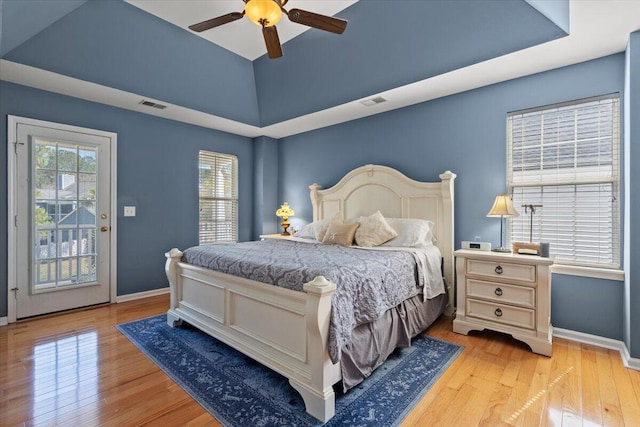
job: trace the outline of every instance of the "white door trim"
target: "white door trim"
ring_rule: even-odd
[[[8,278],[7,287],[8,323],[16,322],[16,300],[14,294],[11,290],[17,286],[17,229],[15,225],[15,217],[17,213],[17,200],[15,176],[17,168],[17,160],[15,144],[17,140],[17,128],[19,124],[53,128],[66,131],[98,135],[110,139],[111,155],[111,170],[110,193],[111,215],[110,251],[109,255],[110,261],[109,279],[110,297],[110,302],[115,304],[117,296],[117,183],[117,133],[109,132],[45,121],[9,115],[7,131],[7,168],[8,218],[7,228],[8,244]]]

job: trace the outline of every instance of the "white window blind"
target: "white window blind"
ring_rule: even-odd
[[[619,191],[619,100],[617,94],[538,109],[510,113],[507,118],[507,182],[514,206],[521,216],[509,220],[509,242],[549,242],[552,255],[557,263],[595,267],[618,268],[620,260]],[[532,225],[530,212],[526,214],[523,205],[543,205],[535,208]]]
[[[238,179],[237,168],[237,160],[236,156],[222,154],[200,150],[199,155],[199,241],[200,245],[216,243],[237,241],[237,214],[238,196],[237,183]]]

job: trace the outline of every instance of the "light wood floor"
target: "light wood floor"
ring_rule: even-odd
[[[186,425],[220,425],[214,419],[115,329],[113,325],[165,312],[168,307],[168,295],[151,298],[16,323],[0,328],[0,426],[29,425],[103,425],[112,426],[149,425],[171,426]],[[486,332],[465,336],[452,333],[451,319],[442,318],[427,331],[429,335],[466,346],[463,352],[408,416],[402,426],[473,426],[477,425],[568,426],[604,425],[609,426],[640,426],[640,372],[624,368],[617,352],[559,339],[554,340],[552,358],[535,355],[523,344],[501,334]]]

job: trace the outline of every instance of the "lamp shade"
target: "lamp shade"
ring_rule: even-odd
[[[276,212],[276,216],[280,217],[287,218],[291,216],[294,216],[295,213],[293,209],[289,206],[287,202],[284,202],[281,206]]]
[[[282,12],[280,6],[280,0],[250,0],[246,4],[244,10],[247,17],[257,25],[267,27],[276,25],[280,20],[282,16]]]
[[[516,217],[520,215],[513,206],[512,202],[510,198],[507,194],[501,194],[496,196],[494,203],[490,211],[488,212],[487,217],[500,217],[505,216]]]

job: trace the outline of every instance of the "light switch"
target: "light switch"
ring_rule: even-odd
[[[134,206],[124,206],[124,216],[127,217],[132,217],[136,216],[136,207]]]

